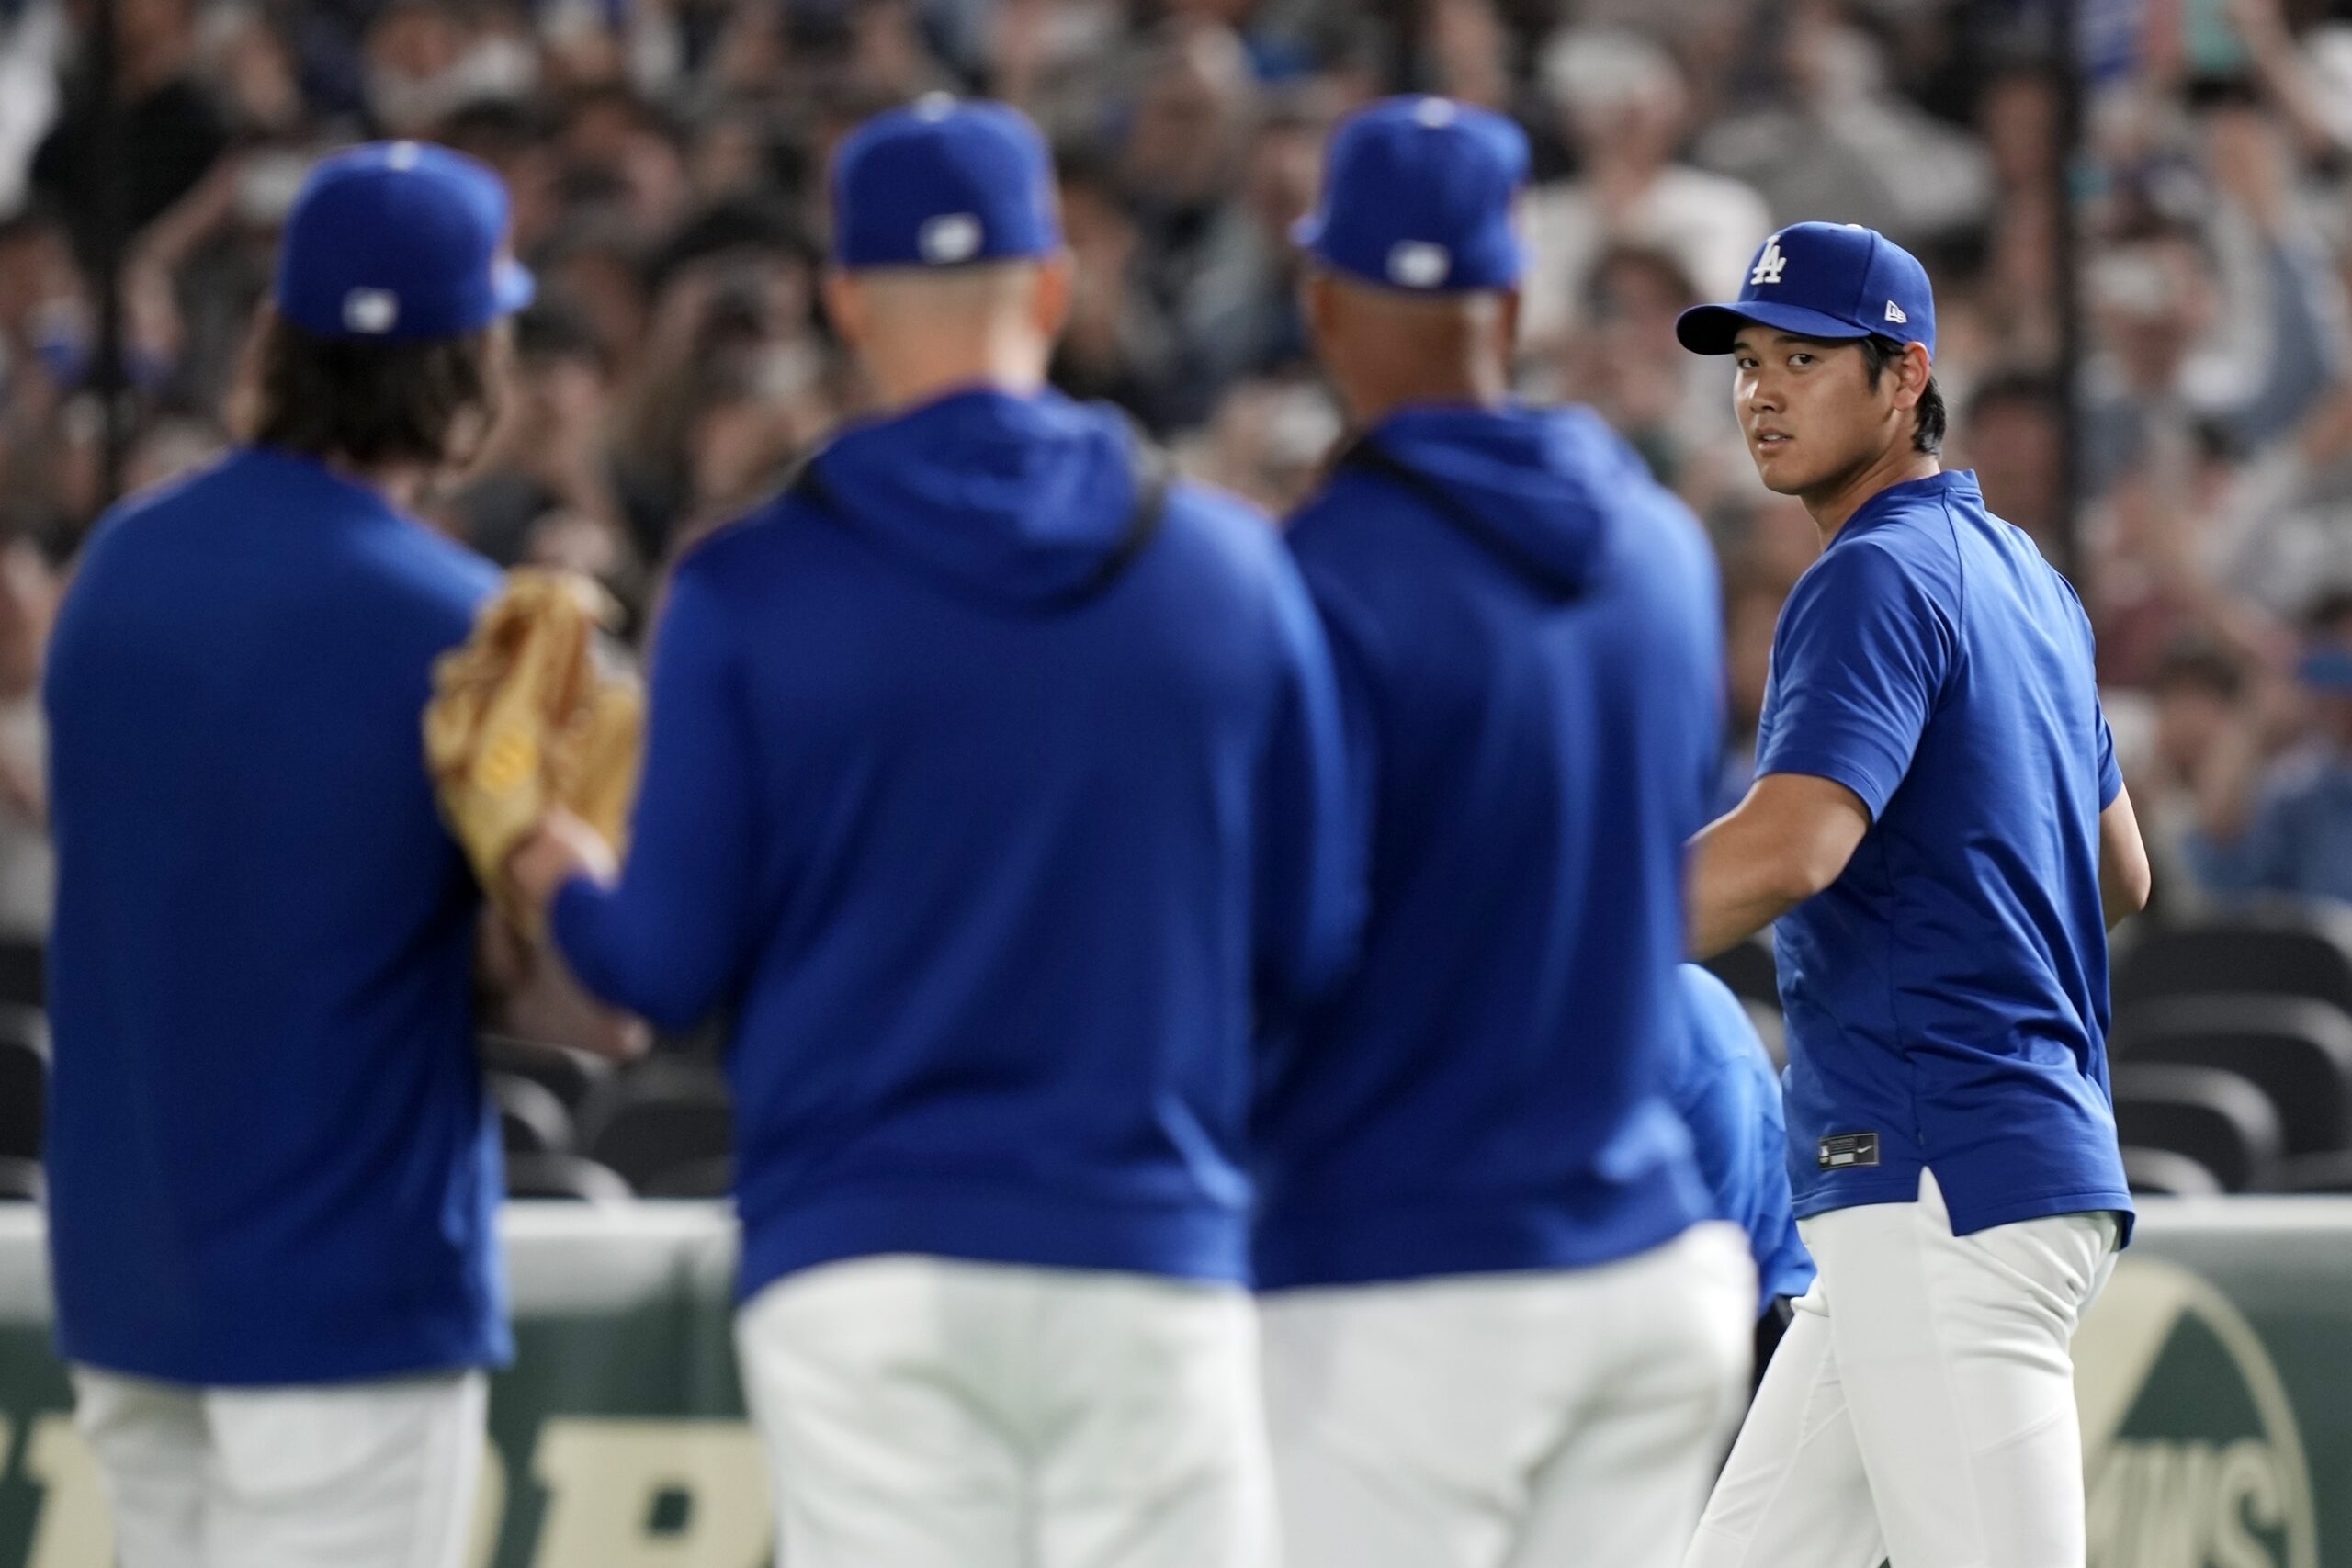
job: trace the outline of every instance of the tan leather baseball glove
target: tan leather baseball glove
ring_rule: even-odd
[[[423,716],[424,749],[443,813],[492,902],[526,934],[537,934],[513,901],[503,872],[508,855],[551,806],[563,806],[591,824],[620,851],[638,773],[643,729],[643,692],[635,678],[605,666],[597,650],[598,631],[617,614],[607,594],[585,576],[535,569],[510,571],[504,590],[484,608],[469,640],[435,661],[433,696]]]

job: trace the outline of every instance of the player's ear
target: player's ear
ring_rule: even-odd
[[[1063,249],[1044,259],[1036,267],[1034,301],[1035,319],[1039,331],[1049,339],[1058,339],[1069,320],[1074,290],[1074,263],[1070,253]]]
[[[829,268],[822,276],[821,290],[825,312],[836,334],[843,344],[854,348],[865,341],[867,316],[864,293],[852,275],[839,268]]]
[[[1932,376],[1932,366],[1928,352],[1923,344],[1912,343],[1905,344],[1896,367],[1896,384],[1894,401],[1898,409],[1909,410],[1917,407],[1925,394]]]
[[[1298,286],[1302,318],[1306,325],[1311,345],[1321,345],[1331,342],[1333,315],[1336,306],[1336,289],[1329,276],[1318,268],[1310,266],[1304,273]]]

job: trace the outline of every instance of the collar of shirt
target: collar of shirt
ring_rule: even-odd
[[[1981,510],[1984,503],[1973,470],[1945,470],[1930,476],[1889,486],[1866,500],[1838,530],[1829,547],[1862,531],[1899,514],[1916,505],[1931,504],[1949,495],[1964,504]]]

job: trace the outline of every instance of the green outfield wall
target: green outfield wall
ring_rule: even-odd
[[[2090,1503],[2092,1568],[2352,1568],[2352,1199],[2151,1202],[2134,1245],[2076,1344]],[[519,1360],[492,1384],[493,1458],[474,1538],[476,1568],[755,1568],[770,1551],[768,1483],[737,1391],[728,1325],[732,1224],[712,1206],[542,1204],[511,1208],[504,1224],[518,1323]],[[89,1461],[70,1423],[67,1380],[51,1351],[39,1215],[14,1206],[0,1210],[0,1568],[107,1568],[110,1538]]]

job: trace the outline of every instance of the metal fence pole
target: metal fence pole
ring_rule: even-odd
[[[2056,544],[2060,570],[2079,581],[2084,557],[2080,530],[2082,504],[2088,469],[2084,446],[2086,423],[2083,413],[2084,371],[2090,350],[2081,274],[2085,258],[2075,200],[2076,171],[2085,156],[2086,113],[2083,60],[2075,6],[2060,0],[2048,7],[2049,49],[2058,93],[2055,154],[2050,162],[2052,208],[2052,239],[2058,333],[2056,378],[2059,390],[2063,481]]]
[[[120,495],[131,432],[130,379],[128,374],[122,273],[129,242],[130,179],[126,108],[120,81],[117,0],[95,0],[90,40],[91,89],[94,95],[92,151],[96,177],[87,197],[93,204],[93,263],[96,269],[96,333],[89,382],[99,400],[102,420],[101,500],[108,505]]]

